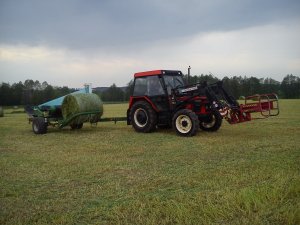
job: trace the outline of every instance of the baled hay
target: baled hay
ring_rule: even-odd
[[[62,114],[64,119],[68,119],[69,118],[75,114],[85,112],[101,111],[99,113],[92,115],[82,115],[77,117],[72,121],[70,125],[73,124],[78,124],[86,122],[98,122],[103,114],[103,104],[100,98],[96,94],[88,93],[90,94],[78,93],[76,94],[71,94],[66,96],[63,101],[62,106]]]

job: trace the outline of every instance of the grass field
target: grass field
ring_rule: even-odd
[[[34,135],[24,113],[9,114],[10,109],[5,109],[5,117],[0,118],[0,224],[184,224],[300,224],[300,100],[280,100],[281,114],[277,117],[236,125],[229,125],[224,121],[220,131],[213,133],[199,132],[195,137],[189,138],[178,137],[173,130],[160,130],[150,134],[137,133],[124,122],[114,123],[99,123],[96,128],[87,124],[80,130],[49,128],[47,135]],[[105,116],[125,116],[127,104],[104,105]]]

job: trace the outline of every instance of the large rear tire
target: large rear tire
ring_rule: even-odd
[[[199,121],[197,115],[192,111],[188,109],[182,109],[180,110],[174,114],[172,121],[172,123],[173,127],[178,135],[183,136],[194,136],[197,132],[199,128]]]
[[[213,132],[217,131],[221,126],[222,122],[222,117],[218,111],[211,111],[213,112],[204,119],[200,121],[199,125],[200,129],[205,130],[203,131]]]
[[[43,134],[47,133],[47,128],[48,124],[46,123],[44,118],[42,117],[34,117],[32,121],[32,128],[34,133],[37,134]]]
[[[153,131],[156,129],[157,121],[157,115],[150,104],[147,102],[143,101],[139,101],[135,103],[134,103],[130,110],[130,116],[132,124],[132,125],[137,132],[139,132],[148,133]]]

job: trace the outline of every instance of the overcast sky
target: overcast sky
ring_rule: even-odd
[[[108,86],[114,83],[118,86],[124,86],[129,82],[135,72],[150,70],[165,69],[182,70],[185,74],[190,64],[192,74],[211,73],[220,78],[227,76],[244,76],[271,77],[279,81],[287,74],[300,75],[300,0],[147,0],[4,0],[0,0],[0,82],[7,82],[11,83],[30,79],[44,81],[56,86],[80,87],[85,83],[92,83],[93,87],[102,86]]]

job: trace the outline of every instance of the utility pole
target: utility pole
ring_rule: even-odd
[[[190,74],[191,66],[188,67],[188,73],[187,82],[189,85],[190,81]]]

